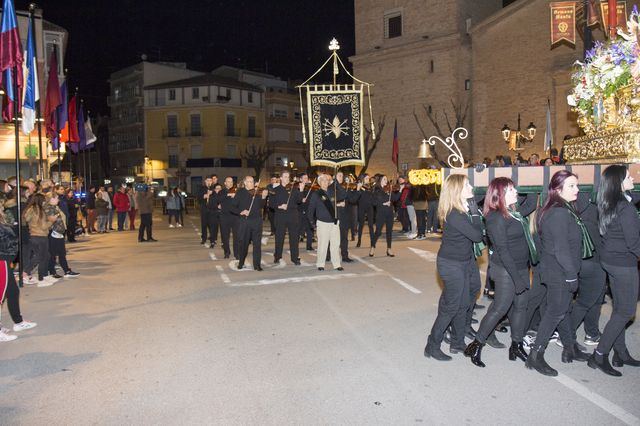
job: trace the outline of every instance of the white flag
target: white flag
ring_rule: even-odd
[[[549,152],[553,144],[553,134],[551,124],[551,119],[550,102],[548,101],[546,116],[546,125],[544,141],[544,151]]]
[[[86,147],[89,148],[97,139],[97,138],[93,132],[92,129],[90,118],[87,118],[87,119],[84,124],[85,131],[86,137]]]

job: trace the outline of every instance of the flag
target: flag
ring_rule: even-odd
[[[37,72],[37,65],[35,51],[34,37],[32,31],[32,17],[30,17],[28,30],[27,47],[25,53],[25,61],[23,65],[25,79],[26,83],[24,88],[23,97],[22,126],[23,133],[27,135],[31,133],[35,127],[36,113],[36,103],[39,99],[38,77]]]
[[[2,83],[5,93],[3,100],[3,120],[12,122],[14,113],[14,102],[18,102],[18,112],[20,108],[19,92],[23,85],[22,78],[22,71],[23,55],[17,22],[12,0],[4,0],[3,8],[2,21],[0,29],[0,71],[2,71]],[[18,93],[14,93],[14,78],[18,89]],[[13,74],[14,70],[16,73],[15,77]]]
[[[52,53],[49,65],[49,71],[45,104],[45,120],[46,136],[51,140],[54,150],[59,150],[59,139],[58,141],[59,130],[57,122],[57,109],[61,104],[60,88],[58,78],[58,67],[55,49]]]
[[[87,117],[87,119],[84,125],[85,134],[86,140],[86,149],[90,149],[92,144],[97,140],[97,138],[94,133],[93,134],[92,127],[90,117]]]
[[[550,101],[548,100],[547,110],[546,115],[546,125],[544,141],[544,151],[549,152],[553,143],[553,137],[551,124],[551,120]]]
[[[68,112],[68,121],[67,134],[63,141],[71,144],[78,143],[80,140],[78,132],[78,115],[77,109],[76,98],[75,96],[69,101]],[[63,134],[64,136],[64,129]]]
[[[80,151],[84,151],[86,148],[86,136],[84,122],[85,122],[84,118],[83,105],[81,102],[78,109],[77,120],[77,127],[78,137],[79,143],[71,143],[70,146],[71,150],[76,154]]]
[[[399,143],[397,131],[397,120],[395,120],[394,127],[393,143],[392,154],[392,162],[396,165],[396,169],[398,167],[399,147]]]
[[[67,83],[66,79],[62,83],[60,87],[60,105],[56,108],[57,123],[57,127],[59,136],[61,142],[65,142],[69,139],[68,130],[68,106],[68,96]]]

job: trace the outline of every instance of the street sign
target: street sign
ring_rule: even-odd
[[[408,169],[408,163],[402,163],[401,165],[401,169],[406,172]]]

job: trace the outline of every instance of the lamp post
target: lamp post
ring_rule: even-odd
[[[514,133],[506,123],[501,130],[504,141],[508,144],[508,149],[512,151],[520,151],[524,150],[521,144],[531,143],[535,137],[537,129],[533,122],[530,122],[526,129],[526,136],[521,130],[521,117],[519,112],[518,114],[517,125],[517,129]]]
[[[149,156],[145,154],[144,157],[144,168],[143,170],[145,181],[148,181],[147,170],[147,164],[149,163],[150,159],[150,157]]]

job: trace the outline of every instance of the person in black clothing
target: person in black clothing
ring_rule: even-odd
[[[514,361],[518,358],[525,362],[527,355],[523,347],[527,304],[527,296],[530,286],[529,263],[537,263],[537,252],[530,233],[526,216],[535,210],[537,198],[533,195],[526,197],[526,202],[518,207],[518,194],[513,181],[505,177],[500,177],[493,180],[489,185],[484,203],[484,213],[487,233],[491,247],[489,260],[490,272],[496,287],[495,297],[480,325],[475,338],[465,351],[465,355],[471,358],[472,363],[480,367],[486,366],[481,359],[482,348],[502,318],[509,313],[512,343],[509,352],[509,359]]]
[[[301,185],[290,183],[290,172],[285,170],[280,175],[280,182],[274,184],[269,194],[269,206],[274,209],[275,213],[274,217],[275,231],[275,244],[274,263],[278,263],[282,257],[283,253],[285,235],[288,231],[291,260],[295,265],[300,265],[299,252],[299,217],[298,206],[302,200]]]
[[[442,188],[438,214],[443,225],[442,241],[437,257],[437,268],[444,285],[443,291],[439,301],[437,317],[433,325],[424,350],[424,355],[440,361],[448,361],[452,358],[443,352],[440,347],[446,330],[451,323],[453,332],[450,347],[450,353],[463,352],[466,348],[464,341],[466,322],[469,305],[470,284],[478,270],[474,255],[476,248],[473,244],[482,242],[483,238],[482,218],[473,197],[473,188],[465,175],[454,174],[447,177]]]
[[[373,193],[370,186],[370,175],[364,174],[360,179],[361,186],[360,190],[360,195],[358,199],[358,238],[356,247],[360,247],[362,235],[364,229],[365,219],[366,219],[370,237],[370,241],[374,241],[374,225],[375,221],[374,208],[374,202]]]
[[[586,361],[588,356],[577,348],[571,326],[571,318],[569,313],[574,294],[578,288],[578,275],[583,258],[592,256],[593,244],[588,232],[575,210],[574,203],[579,192],[577,176],[565,169],[554,174],[549,185],[549,193],[544,205],[537,215],[538,229],[541,243],[540,252],[540,271],[542,282],[547,288],[547,306],[539,326],[535,340],[525,366],[547,376],[557,376],[558,372],[547,364],[544,358],[545,351],[552,334],[557,327],[563,345],[562,362]]]
[[[76,198],[73,189],[69,189],[66,193],[66,204],[68,211],[67,234],[68,242],[76,242],[75,236],[77,225],[77,215],[79,206],[79,202]]]
[[[340,205],[343,201],[345,206],[337,208],[338,218],[340,226],[340,249],[342,260],[343,262],[350,263],[354,261],[349,257],[348,246],[348,236],[351,220],[351,215],[348,207],[349,203],[356,203],[360,195],[361,194],[357,190],[361,184],[354,184],[349,188],[349,182],[345,182],[344,172],[340,171],[336,173],[336,179],[334,183],[337,193],[337,200]]]
[[[262,271],[261,262],[261,251],[262,221],[261,212],[268,194],[266,189],[260,192],[255,186],[254,180],[252,176],[246,176],[244,179],[244,188],[238,189],[231,204],[231,212],[238,217],[238,249],[239,253],[238,269],[242,269],[248,252],[248,247],[250,243],[253,245],[253,268],[257,271]]]
[[[231,253],[230,242],[230,235],[233,230],[233,254],[236,259],[238,259],[238,240],[236,224],[238,217],[232,214],[231,207],[236,190],[234,186],[234,182],[232,177],[226,177],[224,181],[224,187],[217,195],[217,201],[220,208],[220,231],[224,256],[225,259],[229,258]]]
[[[217,237],[220,224],[220,214],[219,195],[222,189],[222,185],[215,183],[210,187],[212,191],[207,199],[206,206],[206,221],[209,238],[209,243],[208,247],[214,248],[217,243]]]
[[[306,250],[309,251],[313,250],[313,228],[308,218],[308,208],[311,194],[311,190],[314,182],[310,182],[307,174],[305,173],[299,175],[300,181],[303,185],[301,204],[300,202],[299,207],[300,241],[305,240],[306,244]]]
[[[270,236],[275,234],[275,210],[271,207],[269,202],[267,201],[264,207],[266,209],[267,215],[270,225]],[[270,177],[270,182],[267,186],[268,193],[271,193],[275,185],[279,184],[279,176],[275,174]]]
[[[210,176],[205,179],[205,185],[201,187],[198,196],[198,202],[200,207],[201,229],[201,244],[205,244],[207,239],[209,226],[208,218],[208,214],[207,203],[209,197],[213,192],[213,187],[217,182],[217,177],[214,173],[214,175]]]
[[[608,273],[613,302],[613,312],[603,331],[599,344],[587,363],[592,368],[597,368],[610,376],[622,376],[621,372],[613,368],[609,362],[609,353],[612,347],[614,351],[613,362],[614,366],[640,366],[640,362],[630,356],[625,339],[626,325],[635,315],[638,297],[638,260],[640,256],[640,218],[626,191],[633,189],[633,179],[626,168],[621,165],[612,165],[603,172],[598,191],[597,201],[599,216],[599,229],[603,239],[600,258],[603,268]]]
[[[86,218],[87,226],[87,233],[97,233],[95,226],[97,214],[95,202],[96,202],[96,194],[95,196],[96,189],[94,185],[90,185],[89,191],[86,195],[86,206],[87,220]]]
[[[440,185],[434,183],[427,185],[427,200],[428,204],[427,209],[427,223],[426,227],[427,233],[435,233],[440,229],[441,225],[439,222],[437,211],[438,211],[440,189]]]
[[[388,185],[388,179],[384,174],[377,178],[373,193],[374,204],[376,207],[376,229],[369,253],[369,257],[373,257],[375,253],[376,244],[382,232],[382,227],[385,226],[386,230],[387,256],[392,257],[396,256],[391,252],[393,223],[394,219],[394,213],[392,204],[399,200],[400,196],[400,191],[393,191],[391,185]]]

